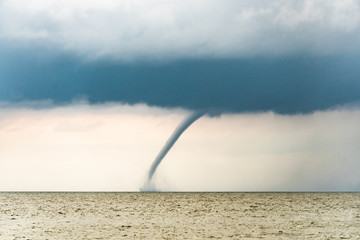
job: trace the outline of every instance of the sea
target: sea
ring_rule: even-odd
[[[274,193],[270,192],[262,193],[216,193],[150,192],[118,192],[114,193],[62,192],[1,192],[0,197],[0,240],[39,240],[46,239],[50,240],[131,239],[360,239],[360,193]]]

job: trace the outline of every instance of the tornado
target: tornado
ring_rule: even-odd
[[[195,112],[191,114],[181,122],[167,141],[161,150],[156,157],[149,171],[146,185],[149,185],[155,172],[162,160],[177,141],[184,131],[193,123],[198,119],[204,115],[204,112]]]

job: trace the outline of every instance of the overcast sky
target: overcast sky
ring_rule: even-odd
[[[15,45],[37,44],[61,51],[67,51],[88,58],[104,57],[113,59],[137,61],[141,58],[160,59],[173,59],[193,57],[203,57],[207,58],[230,57],[273,56],[299,54],[332,54],[359,51],[360,31],[359,0],[334,1],[320,0],[292,0],[288,1],[274,0],[228,0],[224,1],[208,0],[190,1],[192,0],[176,1],[150,0],[145,2],[140,0],[131,1],[123,0],[117,1],[111,0],[95,1],[97,0],[78,1],[64,0],[60,1],[52,0],[47,1],[35,0],[3,0],[0,4],[1,38]]]
[[[147,1],[80,1],[0,0],[0,142],[1,190],[107,190],[112,191],[139,190],[146,178],[147,171],[156,155],[181,120],[193,111],[206,111],[206,115],[189,128],[161,164],[154,179],[157,190],[226,190],[237,191],[360,190],[360,178],[353,169],[358,169],[359,126],[360,74],[360,2],[356,0],[330,1],[323,0],[283,1],[278,0],[176,1],[151,0]]]

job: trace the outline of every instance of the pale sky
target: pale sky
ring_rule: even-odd
[[[360,186],[360,179],[357,174],[360,164],[358,160],[360,139],[360,109],[337,109],[305,115],[278,115],[270,112],[253,114],[231,114],[214,117],[205,116],[193,124],[182,136],[160,165],[154,177],[154,182],[157,190],[186,191],[316,191],[323,190],[340,191],[358,190]],[[0,109],[0,117],[0,152],[1,166],[0,175],[0,191],[138,191],[144,183],[151,163],[167,139],[175,128],[188,113],[184,110],[153,108],[142,105],[131,106],[118,104],[98,105],[89,105],[85,103],[78,103],[66,106],[34,109],[17,107]]]

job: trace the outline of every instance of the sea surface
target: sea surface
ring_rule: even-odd
[[[17,239],[49,240],[114,239],[360,239],[360,193],[0,193],[0,239],[8,240]]]

